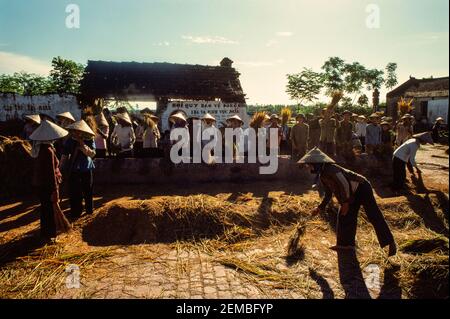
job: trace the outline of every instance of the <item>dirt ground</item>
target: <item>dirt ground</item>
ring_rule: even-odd
[[[356,253],[348,252],[337,253],[328,248],[335,244],[336,210],[313,216],[310,211],[320,202],[319,194],[311,189],[311,180],[295,183],[209,184],[186,187],[146,185],[95,189],[95,216],[84,216],[74,223],[74,230],[58,237],[56,243],[41,245],[38,239],[39,214],[37,201],[31,196],[5,201],[0,204],[0,298],[295,298],[448,298],[448,259],[448,249],[413,254],[402,251],[390,259],[379,246],[373,229],[363,213],[359,216]],[[138,206],[154,200],[167,200],[167,196],[176,196],[182,200],[198,194],[216,199],[243,210],[262,221],[268,220],[277,214],[281,217],[257,229],[251,229],[251,234],[226,243],[215,237],[191,240],[168,241],[155,239],[150,242],[117,243],[95,242],[84,231],[91,220],[116,205],[131,203]],[[375,190],[377,200],[400,247],[411,240],[445,238],[448,246],[448,157],[443,146],[427,146],[420,149],[417,159],[424,179],[409,175],[409,191],[394,195],[387,187],[389,168],[382,175],[368,176]],[[287,257],[287,246],[300,221],[305,227],[305,234],[300,238],[301,245],[294,256]],[[80,287],[74,288],[66,284],[79,273],[70,273],[69,269],[74,266],[79,268]],[[63,209],[68,210],[68,202],[63,200]],[[118,225],[118,231],[131,225]],[[236,228],[240,235],[246,232]],[[114,237],[110,232],[105,237]]]

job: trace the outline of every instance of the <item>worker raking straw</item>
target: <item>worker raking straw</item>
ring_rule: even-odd
[[[375,200],[372,187],[369,181],[363,176],[337,165],[334,160],[329,157],[318,148],[315,147],[297,162],[300,164],[307,164],[310,168],[312,173],[317,175],[316,180],[321,182],[324,187],[325,195],[322,202],[314,212],[317,213],[325,209],[334,194],[341,206],[338,215],[338,220],[336,228],[337,238],[337,245],[331,248],[335,250],[342,249],[354,249],[357,224],[357,218],[360,207],[363,206],[369,221],[374,227],[379,243],[382,248],[389,246],[389,256],[396,255],[396,245],[392,234]]]

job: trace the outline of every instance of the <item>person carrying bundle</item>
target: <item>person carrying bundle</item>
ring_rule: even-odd
[[[370,182],[363,176],[337,165],[334,160],[329,157],[318,148],[314,148],[298,161],[299,164],[307,164],[311,171],[311,173],[316,175],[316,182],[320,181],[323,186],[325,191],[325,195],[320,205],[314,210],[314,214],[324,211],[334,194],[341,206],[338,215],[338,219],[336,228],[337,238],[337,246],[330,247],[334,250],[354,250],[357,225],[357,217],[361,206],[363,206],[369,221],[374,227],[379,243],[382,248],[389,246],[388,256],[395,256],[397,249],[393,236],[376,202]]]
[[[34,143],[31,156],[35,159],[32,183],[40,201],[40,231],[41,239],[46,242],[55,237],[57,233],[57,223],[58,217],[65,219],[60,210],[58,205],[59,201],[59,188],[62,178],[59,168],[59,163],[53,143],[69,134],[66,130],[53,123],[44,120],[38,128],[29,136]]]

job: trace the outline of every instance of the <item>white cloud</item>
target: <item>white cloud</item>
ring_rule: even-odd
[[[273,47],[275,45],[279,43],[277,42],[279,41],[273,39],[269,40],[266,44],[266,47]]]
[[[162,41],[162,42],[155,43],[152,45],[157,46],[170,46],[170,42],[166,41]]]
[[[295,33],[288,31],[280,31],[276,33],[277,36],[282,37],[289,37],[293,35]]]
[[[51,64],[33,58],[28,56],[12,53],[8,52],[0,51],[0,74],[11,74],[15,72],[25,71],[25,72],[38,74],[41,75],[48,75],[51,69]]]
[[[182,39],[187,40],[193,43],[198,44],[238,44],[238,42],[233,40],[231,40],[221,36],[200,36],[184,35],[183,34]]]

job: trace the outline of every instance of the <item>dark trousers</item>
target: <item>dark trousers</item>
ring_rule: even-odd
[[[134,143],[133,151],[134,157],[139,158],[143,157],[143,142],[138,141]]]
[[[395,189],[400,189],[405,187],[406,181],[406,167],[407,163],[400,159],[394,156],[393,159],[393,180],[392,187]]]
[[[83,198],[84,202],[86,213],[91,214],[93,211],[93,174],[92,170],[84,172],[72,172],[72,173],[69,179],[69,188],[71,213],[72,217],[78,217],[82,215],[83,209]]]
[[[365,136],[359,136],[360,141],[362,146],[362,152],[365,152]]]
[[[363,206],[369,221],[374,227],[380,246],[384,247],[394,241],[393,236],[375,200],[372,187],[369,182],[365,181],[359,185],[354,195],[354,201],[349,206],[349,210],[345,216],[339,215],[339,219],[337,233],[337,244],[344,246],[355,246],[355,238],[356,234],[358,213],[361,206]]]
[[[324,152],[329,156],[334,157],[335,155],[335,143],[331,142],[320,142],[320,149]]]
[[[52,192],[47,190],[37,189],[36,191],[38,195],[41,204],[40,209],[40,234],[42,238],[48,239],[56,237],[56,228],[54,216],[53,204],[51,198]]]
[[[119,152],[117,155],[117,158],[123,159],[124,158],[132,158],[133,156],[133,152],[132,150],[128,150],[128,151]]]
[[[96,149],[96,153],[95,158],[106,158],[106,149]]]

